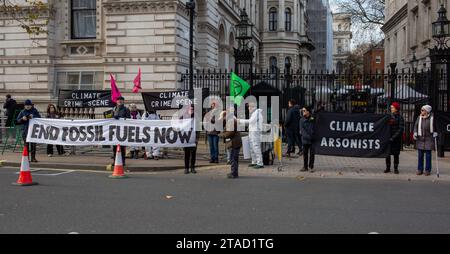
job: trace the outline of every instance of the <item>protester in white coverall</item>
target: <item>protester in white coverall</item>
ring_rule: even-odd
[[[254,103],[250,103],[248,104],[250,115],[251,113],[250,119],[246,120],[242,119],[239,120],[239,123],[244,124],[249,124],[249,136],[250,150],[252,162],[249,166],[254,168],[259,169],[264,167],[262,156],[261,145],[261,140],[263,121],[262,109],[257,109],[257,105]]]
[[[146,154],[146,158],[149,159],[153,159],[158,160],[160,155],[159,148],[157,147],[145,147]],[[142,120],[161,120],[159,116],[157,115],[156,111],[150,111],[143,114]]]

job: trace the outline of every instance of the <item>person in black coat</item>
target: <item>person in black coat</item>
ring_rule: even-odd
[[[301,109],[299,105],[297,105],[295,100],[290,100],[289,103],[289,110],[288,110],[285,123],[286,133],[288,141],[288,148],[286,154],[287,158],[288,156],[289,158],[291,153],[295,153],[295,145],[298,145],[299,149],[299,153],[300,155],[302,151],[302,147],[300,134],[299,130],[300,112]]]
[[[314,169],[315,155],[313,144],[314,130],[314,118],[312,114],[312,110],[311,107],[305,107],[302,109],[303,113],[303,117],[301,118],[299,126],[300,132],[302,138],[303,148],[304,166],[301,172],[306,172]]]
[[[130,119],[131,117],[131,113],[129,109],[125,106],[125,101],[124,97],[119,97],[117,100],[116,107],[113,108],[113,118],[117,120],[122,119]],[[121,153],[123,164],[124,167],[126,164],[126,148],[125,146],[121,146]],[[113,165],[114,167],[115,163],[117,148],[116,146],[113,146]]]
[[[195,130],[196,136],[196,146],[192,147],[187,147],[183,148],[184,152],[185,171],[183,172],[186,174],[193,173],[191,174],[196,174],[197,172],[195,168],[197,151],[198,140],[199,136],[199,132]],[[191,119],[195,122],[194,115],[194,107],[195,106],[191,105],[187,108],[187,111],[179,118],[182,119]],[[193,123],[194,124],[193,128],[195,128],[195,124]]]
[[[16,102],[11,96],[10,94],[6,95],[6,100],[3,106],[3,109],[6,109],[5,114],[7,117],[6,123],[5,126],[7,127],[11,127],[14,119],[14,115],[17,103]]]
[[[17,118],[17,124],[21,124],[22,126],[22,136],[24,143],[25,147],[26,145],[31,156],[31,160],[29,161],[37,163],[38,162],[36,158],[36,143],[28,143],[26,140],[28,134],[29,122],[31,119],[36,118],[41,118],[41,116],[39,112],[34,106],[34,105],[31,100],[27,99],[24,104],[25,105],[25,109],[21,111]]]
[[[390,142],[391,146],[390,153],[386,159],[386,169],[383,173],[391,173],[391,156],[395,157],[394,158],[394,173],[399,175],[399,156],[401,151],[402,145],[402,140],[404,129],[404,119],[400,113],[400,103],[394,102],[391,106],[391,113],[390,118],[388,122],[391,128],[391,135]]]

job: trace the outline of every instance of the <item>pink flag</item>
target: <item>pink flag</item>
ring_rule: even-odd
[[[117,99],[122,96],[117,86],[116,81],[114,78],[115,77],[111,74],[110,73],[111,85],[111,92],[112,90],[111,99],[114,103],[117,103]]]
[[[139,70],[138,74],[134,80],[133,82],[134,84],[133,91],[132,89],[133,93],[137,93],[142,89],[141,84],[141,68],[139,68]]]

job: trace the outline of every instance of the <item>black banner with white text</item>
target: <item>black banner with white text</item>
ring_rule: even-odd
[[[389,119],[389,115],[363,114],[320,113],[315,121],[314,146],[316,154],[323,155],[354,157],[377,158],[384,158],[389,154],[390,142],[390,128],[387,123]]]

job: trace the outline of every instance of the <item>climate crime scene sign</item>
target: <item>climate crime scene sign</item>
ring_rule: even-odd
[[[389,115],[363,114],[320,113],[317,118],[315,123],[314,138],[314,146],[316,154],[338,156],[353,157],[376,158],[384,158],[389,154],[390,146],[390,126],[388,125]]]
[[[109,108],[115,106],[111,99],[111,91],[97,90],[60,90],[58,98],[58,107],[77,108]]]
[[[141,147],[143,146],[164,147],[195,147],[196,134],[193,127],[194,123],[192,119],[180,120],[161,120],[155,121],[106,119],[98,120],[65,120],[36,118],[30,120],[27,139],[27,142],[58,145],[84,146],[99,145],[117,145]]]

